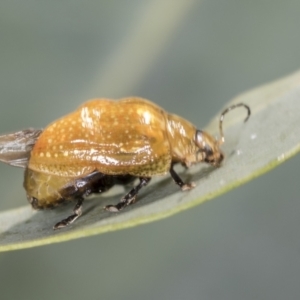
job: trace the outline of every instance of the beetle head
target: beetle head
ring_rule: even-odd
[[[167,128],[168,140],[170,145],[172,157],[172,162],[181,162],[184,166],[189,167],[194,164],[202,162],[208,163],[214,166],[219,166],[224,159],[224,155],[219,147],[224,143],[225,140],[222,127],[224,116],[231,110],[238,107],[244,107],[247,111],[247,118],[243,121],[247,121],[250,115],[250,109],[247,105],[240,103],[231,106],[224,110],[220,116],[219,122],[220,138],[216,139],[209,134],[201,130],[197,130],[190,122],[178,116],[171,114],[167,114]]]
[[[224,157],[223,153],[220,149],[220,145],[219,141],[214,139],[212,136],[205,132],[201,130],[196,130],[195,139],[195,143],[198,149],[197,154],[197,161],[203,161],[210,164],[214,166],[220,166],[221,163]]]
[[[228,107],[221,113],[219,121],[220,138],[218,141],[211,136],[205,132],[200,130],[196,130],[195,139],[195,143],[198,148],[197,156],[201,156],[196,160],[206,162],[214,166],[219,166],[224,158],[224,156],[219,146],[224,143],[225,140],[223,132],[223,126],[222,128],[224,116],[230,111],[238,107],[244,107],[247,111],[247,116],[244,121],[245,123],[250,116],[251,112],[250,107],[242,103],[238,103]]]

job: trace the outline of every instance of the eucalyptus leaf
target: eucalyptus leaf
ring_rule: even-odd
[[[194,206],[228,191],[270,170],[295,154],[300,150],[300,71],[290,76],[267,85],[260,87],[235,98],[227,106],[233,103],[242,102],[250,106],[252,111],[252,115],[247,123],[243,123],[246,114],[243,109],[237,109],[226,115],[224,123],[225,143],[223,148],[226,156],[223,165],[219,168],[213,168],[202,163],[187,170],[177,168],[178,172],[185,181],[194,181],[198,185],[194,189],[184,192],[180,191],[169,176],[154,179],[139,195],[137,203],[126,208],[119,213],[110,213],[103,210],[104,205],[117,203],[124,192],[123,187],[115,188],[108,193],[89,200],[84,203],[84,213],[74,224],[61,230],[53,231],[52,226],[57,222],[69,215],[73,204],[47,211],[33,211],[29,205],[0,213],[0,251],[5,251],[30,247],[64,241],[134,226],[163,218]],[[205,129],[210,133],[218,135],[218,114]]]

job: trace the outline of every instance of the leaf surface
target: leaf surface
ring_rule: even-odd
[[[83,215],[73,224],[67,228],[56,231],[51,230],[53,225],[70,214],[72,206],[68,206],[48,211],[33,211],[29,205],[0,213],[0,251],[5,251],[54,243],[130,227],[167,217],[213,198],[258,176],[272,169],[300,151],[300,71],[288,77],[260,87],[237,97],[228,104],[242,102],[251,106],[252,114],[248,122],[244,124],[245,112],[241,109],[237,109],[226,115],[224,122],[224,131],[226,140],[223,148],[226,156],[223,165],[217,169],[204,164],[200,164],[188,170],[176,169],[185,181],[195,181],[197,185],[195,189],[185,192],[180,191],[169,176],[157,178],[141,191],[137,203],[116,214],[110,213],[103,210],[103,206],[113,203],[117,203],[125,191],[121,188],[115,188],[108,194],[91,199],[85,202]],[[218,135],[218,122],[219,114],[218,114],[205,129],[210,133]]]

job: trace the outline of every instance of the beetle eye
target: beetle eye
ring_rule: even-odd
[[[205,157],[208,157],[213,156],[213,151],[212,149],[207,142],[202,130],[196,130],[195,137],[195,142],[199,149],[198,149],[197,153],[205,153]]]
[[[198,147],[201,148],[203,147],[203,132],[200,130],[196,130],[195,137],[195,142]]]
[[[205,152],[206,156],[206,157],[211,156],[213,155],[213,151],[211,147],[206,144],[203,151]]]

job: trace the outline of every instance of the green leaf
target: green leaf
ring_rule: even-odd
[[[242,123],[247,113],[241,108],[233,111],[226,115],[224,123],[225,143],[223,148],[226,156],[224,163],[220,168],[213,168],[204,164],[200,164],[188,170],[178,169],[181,176],[188,181],[194,180],[198,186],[192,190],[184,192],[180,191],[169,176],[157,178],[139,194],[138,202],[116,214],[104,211],[103,206],[112,203],[117,203],[124,192],[123,188],[117,188],[105,195],[84,202],[84,213],[76,222],[67,228],[56,231],[51,230],[53,225],[70,214],[72,206],[68,206],[48,211],[35,212],[28,206],[6,211],[0,213],[0,251],[5,251],[36,246],[78,238],[134,226],[167,217],[217,196],[270,170],[298,152],[300,148],[300,128],[299,124],[300,116],[300,71],[279,81],[257,88],[234,99],[228,104],[242,102],[249,105],[252,111],[252,115],[247,123]],[[206,128],[209,133],[218,134],[218,114]]]

